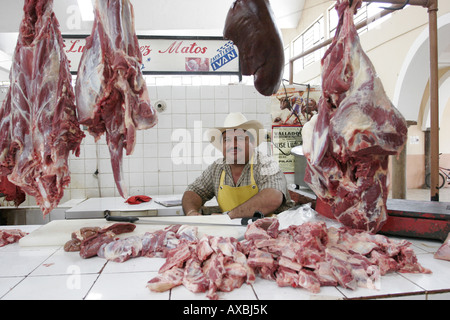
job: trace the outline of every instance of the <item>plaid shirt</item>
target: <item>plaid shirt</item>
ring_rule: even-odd
[[[204,203],[214,197],[217,197],[222,171],[225,170],[225,175],[224,184],[234,187],[251,185],[250,163],[246,164],[240,177],[236,184],[233,179],[230,166],[225,163],[225,158],[217,160],[208,167],[193,183],[188,186],[186,191],[192,191],[198,194],[202,199]],[[282,205],[274,212],[279,213],[288,209],[294,204],[290,197],[287,187],[286,179],[284,175],[280,170],[278,164],[269,156],[255,150],[253,169],[254,178],[259,191],[268,188],[276,189],[282,192],[284,196]]]

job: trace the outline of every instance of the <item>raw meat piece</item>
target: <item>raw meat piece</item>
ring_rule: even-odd
[[[301,249],[297,251],[296,257],[296,261],[298,261],[302,266],[310,268],[316,269],[319,262],[323,260],[323,251],[321,250],[317,250],[306,247],[302,245]]]
[[[319,102],[319,112],[303,129],[303,150],[307,160],[307,168],[305,174],[305,180],[320,199],[330,206],[335,218],[348,227],[376,232],[381,228],[387,218],[386,214],[388,157],[399,153],[406,142],[407,132],[406,121],[389,100],[371,62],[362,49],[353,20],[353,15],[361,4],[361,0],[354,0],[350,8],[348,0],[338,0],[336,6],[340,19],[333,42],[322,59],[322,96]]]
[[[188,228],[183,228],[186,226],[178,225],[171,225],[162,230],[158,230],[152,233],[147,233],[142,237],[143,245],[142,256],[153,257],[166,257],[167,252],[171,249],[176,248],[180,242],[181,236],[186,236],[182,230],[191,230]],[[194,237],[192,230],[189,234],[190,237]],[[178,234],[181,229],[182,234]]]
[[[445,260],[450,261],[450,232],[448,236],[446,239],[443,244],[434,255],[434,258],[437,259]]]
[[[319,293],[320,291],[320,282],[317,276],[313,271],[307,269],[303,269],[299,271],[299,279],[298,283],[300,287],[304,288],[313,293]]]
[[[80,245],[80,256],[85,259],[93,257],[102,253],[104,249],[103,249],[105,245],[110,243],[114,241],[113,235],[107,233],[104,233],[93,236],[82,241]],[[104,255],[99,255],[104,258]]]
[[[118,262],[126,261],[130,258],[139,256],[154,257],[170,257],[174,254],[175,250],[168,254],[172,249],[181,248],[180,244],[188,244],[197,241],[197,227],[181,225],[172,225],[162,230],[158,230],[154,232],[147,232],[143,235],[138,237],[135,236],[127,238],[115,240],[114,242],[99,248],[98,255],[104,258]],[[134,224],[124,223],[122,227],[121,224],[102,229],[103,232],[110,232],[112,238],[118,233],[118,228],[124,231],[128,224],[135,228]],[[173,268],[170,265],[167,269]]]
[[[350,264],[344,261],[332,258],[330,258],[330,265],[332,273],[338,282],[341,287],[353,290],[357,289],[357,283],[352,274],[352,269]]]
[[[185,261],[189,259],[191,257],[191,253],[189,248],[189,244],[186,242],[184,242],[177,247],[169,251],[166,258],[166,261],[163,266],[162,265],[158,273],[163,273],[168,270],[174,267],[182,267]]]
[[[247,278],[248,272],[248,267],[246,263],[242,264],[238,259],[234,258],[230,260],[226,260],[224,265],[225,269],[225,273],[223,276],[222,280],[218,289],[223,292],[229,292],[237,288],[240,288],[244,282],[250,283]]]
[[[10,88],[1,111],[0,171],[3,176],[7,176],[10,181],[28,194],[35,197],[37,203],[45,216],[56,207],[63,196],[64,189],[70,182],[70,175],[68,167],[68,158],[70,151],[79,156],[79,147],[84,135],[80,129],[76,114],[75,101],[68,61],[63,49],[63,41],[59,28],[59,24],[52,10],[53,0],[26,0],[24,6],[24,16],[20,26],[19,35],[10,72]]]
[[[236,0],[232,5],[227,16],[223,33],[225,38],[232,40],[239,50],[240,64],[243,75],[254,75],[254,83],[255,87],[262,95],[269,96],[277,92],[279,88],[283,73],[284,65],[284,48],[280,33],[276,25],[273,13],[268,0]]]
[[[276,218],[265,218],[263,219],[259,219],[249,225],[245,233],[245,239],[249,240],[253,240],[270,239],[277,236],[279,223]]]
[[[184,269],[175,267],[168,270],[163,273],[148,281],[147,286],[151,291],[158,292],[163,292],[169,290],[174,287],[181,285],[183,280],[184,274]]]
[[[169,248],[167,247],[167,243],[173,244],[175,240],[178,242],[180,241],[176,238],[176,234],[173,232],[165,230],[158,230],[152,233],[146,232],[142,238],[142,256],[153,257],[165,257]],[[171,249],[174,248],[171,244]],[[168,240],[170,237],[171,241]]]
[[[224,265],[224,257],[222,253],[213,253],[208,260],[205,261],[203,265],[203,271],[209,281],[209,289],[207,295],[208,298],[212,300],[217,300],[218,298],[217,291],[221,284],[224,276],[226,272]]]
[[[194,226],[182,225],[178,230],[176,233],[178,238],[181,240],[182,239],[184,239],[188,241],[194,241],[198,239],[197,237],[198,231],[198,227]]]
[[[374,250],[370,255],[370,259],[373,264],[378,265],[380,272],[381,275],[385,275],[386,273],[398,270],[398,264],[394,259],[389,256],[382,253],[376,250]]]
[[[231,261],[226,263],[224,267],[225,267],[225,271],[230,277],[241,278],[245,279],[247,275],[247,270],[244,265],[241,264],[232,260]]]
[[[240,264],[245,268],[247,272],[246,279],[246,283],[249,284],[253,283],[254,282],[256,278],[254,270],[248,265],[247,257],[241,252],[240,251],[236,251],[234,255],[234,261]]]
[[[214,251],[211,247],[209,243],[209,239],[206,235],[202,237],[198,243],[197,248],[197,255],[201,261],[203,261],[207,259]]]
[[[97,247],[96,254],[100,257],[110,261],[119,262],[123,262],[131,258],[137,257],[141,255],[142,245],[142,241],[141,237],[137,236],[133,236],[127,238],[114,241],[111,238],[111,241],[104,243],[100,246]]]
[[[96,255],[100,247],[104,244],[113,241],[115,236],[119,234],[131,232],[136,228],[136,225],[129,223],[116,223],[104,226],[103,228],[97,227],[84,227],[72,233],[71,238],[64,246],[64,250],[67,252],[80,251],[80,256],[84,258],[88,258]]]
[[[153,257],[161,256],[165,256],[164,251],[164,247],[163,243],[167,233],[161,230],[159,230],[151,233],[146,231],[142,238],[142,256]]]
[[[285,287],[289,286],[295,288],[299,287],[299,276],[298,272],[289,268],[286,268],[282,266],[280,266],[277,271],[276,276],[276,281],[277,285],[281,287]]]
[[[20,187],[19,187],[12,183],[8,180],[7,176],[0,176],[0,193],[4,195],[6,201],[14,201],[15,206],[18,207],[21,203],[25,201],[25,194]],[[1,115],[0,118],[1,120]]]
[[[336,278],[333,274],[330,263],[326,261],[322,261],[317,264],[317,268],[314,271],[318,277],[321,286],[337,286],[338,284]]]
[[[227,256],[232,257],[237,249],[236,247],[238,242],[237,239],[229,237],[211,237],[209,242],[212,249],[217,253],[221,253],[225,256]]]
[[[254,268],[261,268],[265,267],[271,270],[275,268],[276,266],[274,258],[272,254],[268,252],[257,249],[253,249],[248,257],[248,262],[247,260],[248,265]]]
[[[221,286],[220,284],[219,290],[223,292],[230,292],[235,289],[240,288],[245,281],[245,277],[238,276],[234,276],[227,273],[226,273],[222,279]]]
[[[205,262],[203,266],[203,270],[205,274],[208,278],[210,282],[210,286],[212,285],[216,287],[219,287],[221,283],[222,278],[226,271],[225,269],[224,262],[224,257],[222,253],[213,253],[209,259]]]
[[[6,246],[6,245],[14,243],[18,241],[23,237],[27,235],[28,233],[21,231],[23,230],[17,229],[2,229],[4,230],[0,230],[0,247]]]
[[[283,256],[280,256],[278,260],[278,263],[279,267],[284,267],[298,272],[299,271],[302,269],[302,264],[296,262],[291,259],[288,258]]]
[[[123,181],[122,164],[123,148],[128,156],[132,154],[136,140],[136,131],[151,128],[157,123],[156,113],[150,102],[145,81],[141,72],[142,57],[134,27],[134,17],[133,8],[129,0],[97,0],[95,4],[95,18],[91,35],[86,40],[86,45],[79,66],[76,87],[77,106],[79,121],[88,127],[88,131],[93,135],[96,141],[106,131],[106,139],[110,153],[113,172],[117,188],[122,197],[127,198],[127,191]]]
[[[99,232],[102,233],[111,232],[116,235],[127,233],[134,231],[136,227],[136,225],[132,223],[116,223],[108,225],[107,225],[100,229]]]
[[[342,245],[338,247],[330,247],[326,249],[326,257],[328,261],[330,261],[331,270],[335,277],[342,286],[353,289],[360,287],[372,289],[379,289],[380,269],[377,265],[373,265],[369,259],[357,253],[352,252],[352,246],[346,247]]]
[[[186,263],[182,283],[186,288],[192,292],[196,293],[201,292],[205,292],[209,286],[209,282],[202,270],[201,266],[201,262],[194,254]]]

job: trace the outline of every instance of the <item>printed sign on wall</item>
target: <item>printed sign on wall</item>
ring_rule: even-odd
[[[232,42],[218,37],[150,37],[138,36],[139,45],[142,55],[142,70],[144,74],[183,74],[187,73],[200,74],[233,74],[240,75],[238,49]],[[85,40],[86,36],[80,36],[67,35],[63,36],[66,54],[70,63],[70,69],[72,73],[76,73],[85,45]]]
[[[291,149],[297,146],[302,145],[302,126],[296,125],[272,125],[272,145],[273,157],[278,163],[281,171],[286,174],[294,174],[295,159],[295,155],[291,154]]]

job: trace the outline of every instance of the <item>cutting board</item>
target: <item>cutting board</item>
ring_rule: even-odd
[[[20,246],[57,246],[64,245],[71,237],[72,232],[76,231],[83,227],[104,227],[104,226],[113,224],[116,222],[109,222],[104,219],[75,219],[71,220],[54,220],[42,226],[23,238],[19,242]],[[198,226],[198,236],[200,237],[205,234],[217,236],[222,236],[239,238],[243,238],[246,228],[239,226],[233,226],[236,224],[240,225],[240,220],[230,220],[227,216],[219,215],[213,215],[209,216],[200,216],[162,217],[140,218],[140,221],[150,220],[155,221],[174,221],[171,224],[183,224],[183,222],[195,222],[217,224],[230,224],[230,226]],[[142,224],[137,223],[134,231],[130,233],[125,233],[118,236],[120,238],[124,238],[136,235],[142,235],[146,232],[152,232],[164,228],[170,224]]]

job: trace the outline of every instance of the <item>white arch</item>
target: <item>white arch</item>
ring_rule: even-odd
[[[443,116],[444,110],[450,98],[450,71],[447,71],[439,80],[439,120],[440,122]],[[425,130],[430,127],[430,101],[428,101],[425,108],[423,115],[422,130]]]
[[[399,73],[394,93],[393,103],[407,120],[418,121],[422,97],[430,75],[429,40],[429,33],[428,28],[425,28],[414,42],[407,54]],[[448,13],[438,18],[438,56],[450,45],[450,13]],[[448,96],[448,92],[444,93],[441,89],[439,94]],[[440,109],[445,107],[445,102],[442,106],[440,103]],[[439,101],[447,101],[440,98]],[[440,115],[444,110],[440,110]]]

